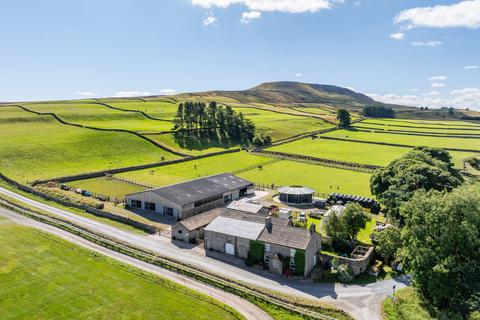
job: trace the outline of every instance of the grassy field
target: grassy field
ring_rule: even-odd
[[[422,136],[381,133],[363,132],[351,130],[338,130],[324,134],[324,136],[365,141],[370,142],[379,142],[399,144],[414,146],[427,146],[443,148],[458,148],[476,150],[480,150],[480,139],[451,138],[443,137],[434,137]]]
[[[264,166],[262,170],[255,169],[237,175],[254,182],[268,185],[275,184],[276,186],[289,185],[300,185],[307,186],[320,193],[329,194],[333,192],[351,194],[363,196],[371,196],[369,188],[370,174],[366,173],[313,165],[290,161],[280,161],[275,163]]]
[[[108,104],[118,108],[130,110],[137,110],[142,111],[153,117],[158,118],[169,120],[173,120],[173,119],[176,114],[178,106],[177,104],[172,102],[158,101],[145,102],[141,101],[130,101],[126,102],[115,102]]]
[[[269,111],[261,110],[253,108],[233,108],[238,112],[242,112],[246,118],[253,120],[259,133],[269,135],[275,140],[283,139],[300,133],[325,129],[333,127],[334,126],[320,119],[307,117],[276,113]]]
[[[401,320],[405,319],[414,320],[434,320],[423,306],[418,295],[412,287],[408,287],[397,291],[395,295],[398,301],[395,304],[391,298],[386,299],[383,305],[383,312],[385,320]]]
[[[406,132],[411,132],[428,134],[445,135],[480,135],[480,127],[476,128],[468,127],[450,127],[445,126],[439,127],[428,126],[423,127],[422,125],[416,126],[391,125],[391,124],[386,125],[378,123],[370,123],[361,121],[362,122],[354,124],[352,127],[365,130],[395,131]]]
[[[200,155],[208,153],[223,151],[233,148],[238,147],[238,145],[231,143],[224,143],[217,141],[192,141],[192,144],[182,147],[175,139],[173,134],[147,134],[146,136],[151,139],[175,151],[185,153],[191,155]]]
[[[173,126],[171,122],[163,121],[151,120],[139,113],[121,111],[113,109],[97,104],[82,104],[78,103],[56,104],[50,104],[38,103],[36,104],[26,104],[25,106],[30,109],[39,112],[49,112],[54,113],[62,119],[69,122],[77,124],[99,128],[112,129],[122,129],[136,131],[151,131],[156,132],[169,131]]]
[[[411,148],[378,145],[372,144],[363,144],[355,142],[320,139],[302,139],[294,142],[281,145],[270,148],[267,150],[304,155],[341,161],[384,166],[388,165],[392,161],[400,157],[404,154],[411,150]],[[449,152],[452,156],[453,160],[457,167],[461,168],[463,165],[462,159],[476,155],[475,153],[465,152]]]
[[[177,157],[161,149],[142,139],[126,133],[102,132],[62,125],[49,116],[37,116],[12,107],[1,107],[0,112],[0,123],[2,123],[2,137],[0,141],[0,172],[22,182],[88,172],[113,168],[161,161],[161,159],[173,159]]]
[[[101,177],[102,178],[96,178],[69,182],[68,185],[85,190],[89,191],[93,191],[96,193],[117,198],[122,199],[124,195],[142,191],[146,189],[142,187],[129,183]]]
[[[170,165],[149,169],[123,173],[118,175],[126,178],[151,184],[158,186],[162,186],[205,176],[233,171],[233,170],[263,163],[271,159],[269,158],[251,155],[243,151],[230,154],[217,156]]]
[[[395,127],[396,126],[417,128],[418,127],[425,127],[433,129],[445,130],[454,129],[480,130],[480,124],[462,121],[445,121],[413,120],[408,120],[386,119],[366,119],[360,123],[382,125]]]
[[[2,220],[0,224],[0,243],[2,247],[0,254],[0,318],[5,319],[31,318],[33,314],[35,319],[153,319],[187,319],[239,319],[240,315],[227,312],[218,302],[210,303],[210,298],[203,296],[204,301],[196,298],[199,294],[176,285],[171,282],[146,274],[134,268],[96,254],[52,236]]]

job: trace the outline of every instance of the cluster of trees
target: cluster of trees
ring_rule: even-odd
[[[405,270],[412,275],[413,283],[432,315],[439,319],[464,319],[480,315],[480,184],[461,186],[463,178],[453,166],[450,155],[446,151],[434,148],[416,148],[400,159],[395,161],[385,168],[377,171],[372,178],[371,183],[372,192],[387,210],[387,215],[395,220],[397,225],[388,227],[374,234],[376,250],[388,263],[392,261],[402,261]]]
[[[400,206],[411,198],[417,190],[436,190],[441,191],[445,190],[450,191],[462,184],[464,180],[459,171],[454,168],[450,155],[447,151],[437,148],[417,147],[405,155],[389,164],[387,167],[377,170],[373,175],[371,179],[371,192],[381,204],[385,206],[389,217],[403,223],[403,218],[400,214]]]
[[[177,130],[182,134],[199,137],[207,135],[215,135],[224,136],[234,140],[251,143],[255,135],[255,124],[250,119],[246,119],[241,112],[237,113],[229,106],[225,107],[219,106],[213,101],[207,105],[202,102],[187,101],[179,104],[176,115],[173,120],[174,124],[173,130]]]
[[[365,106],[362,111],[362,115],[366,117],[377,118],[394,118],[395,116],[395,111],[391,108],[383,106]]]
[[[369,219],[362,206],[357,203],[348,203],[343,212],[338,214],[333,212],[325,224],[326,233],[330,238],[332,242],[331,244],[335,250],[343,251],[351,249],[360,230],[365,227],[366,224]]]
[[[344,128],[349,127],[351,123],[351,119],[350,115],[348,111],[344,109],[338,109],[337,112],[337,123],[339,128]]]

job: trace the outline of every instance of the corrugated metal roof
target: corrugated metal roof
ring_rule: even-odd
[[[262,205],[250,203],[242,201],[234,201],[228,205],[227,208],[230,209],[237,210],[254,213],[258,213],[263,207]]]
[[[296,186],[285,186],[287,187],[282,187],[278,188],[278,192],[285,194],[299,195],[312,194],[314,193],[314,190],[311,189],[306,187]]]
[[[212,221],[204,230],[209,231],[220,233],[251,240],[256,240],[264,229],[265,225],[264,223],[260,223],[243,220],[235,219],[219,216]]]
[[[182,206],[202,200],[214,197],[221,197],[223,193],[247,187],[253,185],[253,183],[228,173],[210,176],[188,181],[167,186],[153,189],[138,193],[152,192],[162,196]]]

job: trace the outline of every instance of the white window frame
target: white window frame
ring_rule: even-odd
[[[270,256],[266,255],[264,255],[264,263],[268,266],[270,266]]]
[[[265,252],[270,252],[271,251],[271,247],[269,243],[265,243],[265,248],[264,246]]]
[[[290,249],[290,257],[293,258],[294,258],[296,253],[296,249]]]

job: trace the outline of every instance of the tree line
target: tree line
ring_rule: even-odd
[[[254,140],[256,130],[255,125],[250,119],[246,119],[241,112],[236,112],[229,106],[224,107],[218,105],[214,100],[207,105],[203,102],[188,101],[179,104],[176,114],[173,121],[174,125],[172,129],[186,135],[199,137],[216,135],[237,141],[250,143]]]

